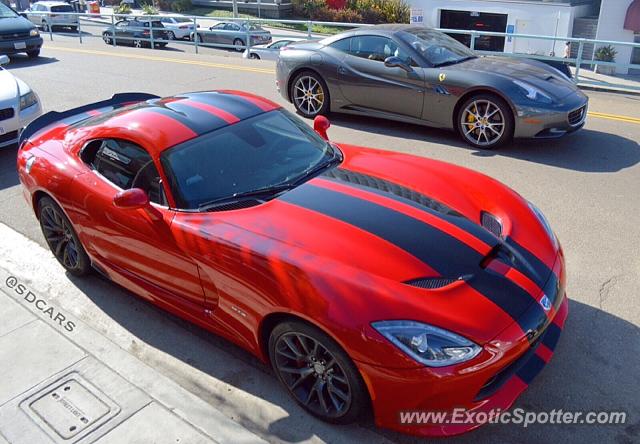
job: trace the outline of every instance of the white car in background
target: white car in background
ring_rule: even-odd
[[[38,96],[26,83],[15,77],[8,71],[0,66],[0,144],[0,148],[18,143],[19,135],[23,128],[36,118],[42,114],[42,107]],[[5,55],[0,55],[0,65],[9,64],[9,58]]]
[[[194,25],[193,20],[186,17],[161,17],[160,20],[163,24],[167,31],[168,37],[171,40],[179,39],[180,40],[185,39],[189,39],[192,32],[195,32],[196,27]]]
[[[69,28],[73,31],[78,31],[78,16],[67,14],[75,12],[71,5],[62,1],[40,1],[31,5],[31,7],[25,11],[28,19],[37,26],[41,28],[44,32],[52,31],[56,28]]]
[[[283,40],[279,40],[270,44],[257,45],[250,47],[250,59],[277,60],[281,49],[294,42],[296,40],[290,40],[287,39]]]

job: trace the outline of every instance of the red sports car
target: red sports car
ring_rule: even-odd
[[[403,411],[450,411],[459,406],[476,413],[508,408],[550,359],[568,313],[563,253],[543,213],[515,192],[489,177],[454,165],[399,153],[332,143],[326,138],[327,119],[318,117],[315,132],[277,104],[260,97],[236,91],[210,91],[160,98],[144,94],[119,94],[108,100],[61,113],[47,113],[24,130],[17,160],[20,179],[53,254],[70,274],[83,275],[94,269],[147,300],[231,340],[269,363],[292,397],[311,414],[334,423],[348,423],[372,411],[377,425],[419,435],[452,435],[475,428],[484,421],[407,423]]]

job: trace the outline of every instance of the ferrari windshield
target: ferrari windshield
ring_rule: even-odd
[[[169,181],[169,186],[179,208],[186,210],[206,210],[218,203],[238,200],[244,196],[262,195],[268,197],[270,189],[275,194],[295,185],[299,180],[333,163],[337,156],[334,148],[295,116],[284,110],[274,110],[210,132],[169,149],[161,155],[161,162]]]
[[[434,67],[448,65],[458,63],[476,57],[473,51],[458,41],[440,32],[426,28],[411,28],[402,33],[403,39],[415,49]]]
[[[4,4],[0,2],[0,18],[12,18],[17,17],[17,15],[12,9],[8,7]]]

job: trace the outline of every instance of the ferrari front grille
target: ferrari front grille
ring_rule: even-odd
[[[575,126],[581,124],[586,116],[586,105],[568,113],[568,121],[570,125]]]
[[[481,214],[481,224],[484,228],[498,237],[502,237],[502,233],[503,229],[502,224],[498,218],[490,213],[483,211]]]
[[[9,107],[11,108],[8,108],[0,109],[0,121],[9,119],[13,117],[15,113],[13,108]]]

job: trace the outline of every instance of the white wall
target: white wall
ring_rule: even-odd
[[[599,19],[596,40],[604,40],[634,42],[634,35],[633,31],[623,29],[626,12],[633,0],[602,0]],[[625,63],[629,63],[631,58],[632,51],[632,47],[627,47],[619,46],[615,48],[618,52],[616,58],[616,62]],[[627,74],[628,68],[617,68],[617,72],[621,74]]]
[[[473,12],[471,11],[503,14],[507,14],[507,25],[513,25],[515,33],[538,35],[567,37],[571,35],[574,17],[588,16],[591,12],[589,5],[573,6],[558,3],[542,2],[529,2],[490,0],[409,0],[411,7],[423,9],[425,25],[439,28],[440,22],[440,13],[441,9]],[[505,44],[505,52],[511,52],[532,53],[548,55],[554,48],[554,41],[549,41],[529,39],[506,39]],[[564,42],[559,40],[555,44],[555,54],[561,56],[564,50]],[[603,4],[608,1],[615,2],[620,0],[603,0]]]

